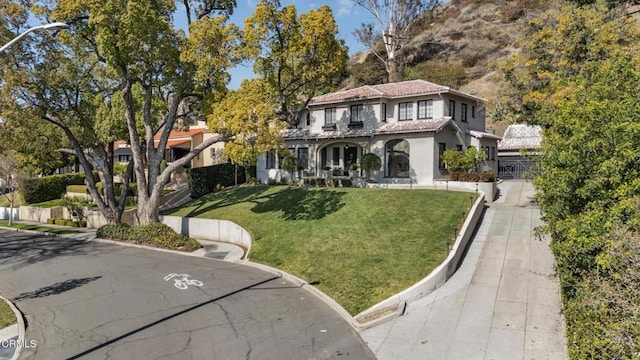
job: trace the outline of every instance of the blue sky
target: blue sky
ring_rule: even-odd
[[[353,34],[353,30],[359,27],[362,22],[371,22],[371,16],[366,9],[361,8],[355,5],[352,0],[281,0],[281,5],[284,6],[294,4],[299,15],[302,14],[326,4],[331,7],[339,29],[339,38],[344,40],[349,49],[349,55],[367,49],[357,41]],[[237,0],[237,6],[230,20],[242,27],[245,19],[253,13],[258,0]],[[250,64],[236,67],[230,71],[231,77],[231,82],[228,88],[235,89],[239,88],[241,81],[246,78],[250,78],[254,76]]]

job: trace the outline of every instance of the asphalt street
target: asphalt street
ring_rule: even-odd
[[[373,355],[356,331],[327,305],[304,290],[272,274],[246,266],[207,259],[110,244],[43,236],[0,229],[0,293],[12,301],[24,315],[27,324],[25,340],[36,344],[21,351],[20,359],[322,359],[375,359]]]

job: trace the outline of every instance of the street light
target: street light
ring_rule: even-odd
[[[32,27],[27,30],[16,37],[5,45],[0,48],[0,53],[29,33],[33,31],[41,30],[46,29],[61,29],[70,26],[61,22],[53,22],[55,23],[44,24],[37,26]]]

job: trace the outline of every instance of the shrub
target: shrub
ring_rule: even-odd
[[[79,227],[79,226],[78,222],[71,220],[65,220],[65,226],[75,227]]]
[[[486,171],[481,174],[481,180],[479,181],[486,182],[491,182],[495,181],[496,177],[495,173],[491,171]]]
[[[113,239],[120,240],[129,240],[128,235],[131,227],[126,224],[121,223],[119,224],[109,224],[99,227],[96,232],[96,236],[99,238]]]
[[[54,222],[55,225],[59,225],[66,226],[66,221],[68,220],[62,219],[55,219]]]
[[[204,167],[188,169],[188,183],[192,198],[195,199],[212,192],[215,190],[216,185],[220,184],[221,187],[231,186],[235,185],[236,169],[236,165],[229,163]],[[238,165],[237,170],[238,185],[246,182],[246,173],[244,167]]]
[[[450,171],[452,174],[460,172],[461,170],[465,170],[465,158],[463,152],[451,149],[449,149],[444,151],[443,155],[441,156],[442,160],[445,165],[446,169]]]
[[[147,225],[132,227],[122,224],[113,224],[105,225],[99,228],[96,234],[97,237],[124,241],[172,249],[188,251],[193,251],[201,247],[200,243],[183,235],[177,233],[170,227],[164,224],[158,223],[152,223]]]
[[[370,176],[370,172],[372,171],[376,171],[380,169],[382,165],[382,162],[379,156],[373,153],[367,153],[362,156],[361,161],[361,165],[362,169],[366,172],[367,176]]]
[[[56,219],[52,218],[48,218],[47,220],[47,224],[54,224]]]
[[[290,174],[294,174],[298,168],[299,162],[298,158],[292,156],[288,156],[283,159],[282,166],[282,168]]]
[[[137,183],[133,182],[129,183],[129,187],[127,192],[127,196],[138,196]],[[117,197],[115,198],[119,197],[122,189],[122,183],[114,183],[114,195]],[[99,194],[104,195],[104,191],[102,182],[97,182],[96,184],[96,188]]]
[[[85,220],[80,220],[76,222],[78,225],[78,227],[87,227],[87,221]]]

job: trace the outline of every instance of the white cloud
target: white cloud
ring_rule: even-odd
[[[338,10],[337,8],[336,15],[338,17],[347,16],[351,15],[352,11],[352,9],[354,5],[352,0],[337,0]]]

